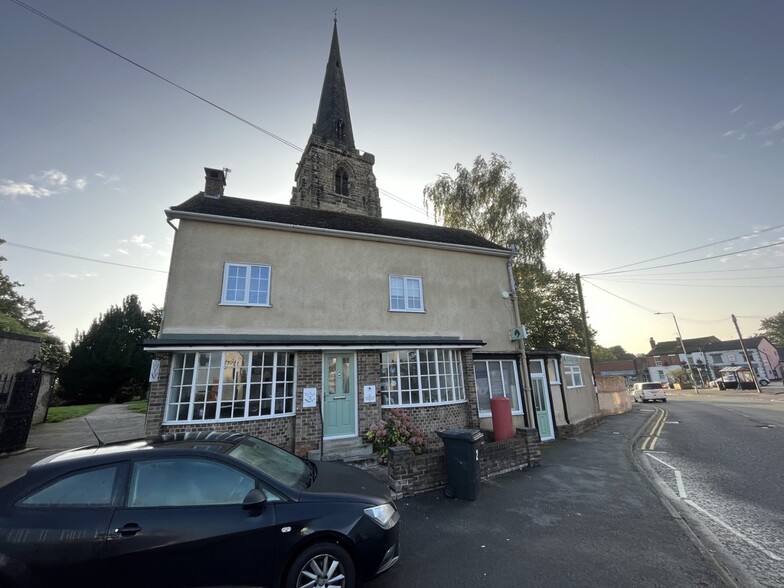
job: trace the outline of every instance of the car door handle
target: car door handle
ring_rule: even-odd
[[[132,536],[136,534],[141,530],[141,526],[135,523],[128,523],[122,527],[114,530],[114,533],[119,534],[123,536]]]

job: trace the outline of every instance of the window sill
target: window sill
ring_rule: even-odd
[[[270,304],[258,304],[242,302],[227,302],[221,301],[218,306],[237,307],[245,307],[247,308],[254,307],[268,308],[273,306]]]
[[[407,313],[422,314],[426,314],[426,311],[424,309],[418,310],[420,309],[391,309],[390,307],[389,312],[394,313]]]
[[[491,418],[492,416],[492,411],[482,412],[480,410],[479,414],[479,418]],[[522,416],[524,415],[524,411],[522,410],[514,410],[511,412],[512,416]]]
[[[399,409],[422,408],[426,408],[436,406],[441,406],[463,404],[467,402],[466,398],[460,400],[439,402],[433,403],[402,404],[382,404],[381,407],[383,409]]]

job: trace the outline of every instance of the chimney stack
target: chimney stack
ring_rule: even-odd
[[[224,188],[226,184],[226,172],[229,170],[206,168],[205,166],[205,185],[204,194],[206,197],[218,199],[224,195]]]
[[[656,343],[653,337],[650,337],[649,341],[651,349],[651,350],[655,349],[656,345]]]

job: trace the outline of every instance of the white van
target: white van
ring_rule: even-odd
[[[635,383],[630,391],[631,394],[635,402],[641,401],[644,403],[650,401],[658,400],[662,402],[667,402],[666,395],[662,382],[644,382],[642,383]]]

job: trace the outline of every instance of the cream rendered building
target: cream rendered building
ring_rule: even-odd
[[[205,191],[165,211],[168,220],[176,229],[160,335],[145,344],[160,363],[159,379],[151,385],[147,434],[198,430],[247,431],[297,453],[363,445],[361,436],[393,407],[405,411],[426,434],[428,445],[441,447],[436,431],[458,427],[490,427],[489,397],[501,395],[510,398],[516,427],[533,426],[520,342],[510,340],[510,329],[516,327],[510,268],[512,252],[468,231],[382,218],[372,167],[373,156],[355,150],[335,28],[316,124],[297,170],[290,206],[225,196],[226,177],[222,170],[206,169]]]

